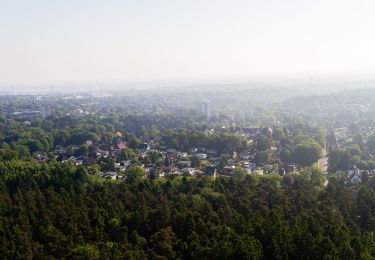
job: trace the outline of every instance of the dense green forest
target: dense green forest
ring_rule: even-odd
[[[129,168],[127,179],[122,181],[105,180],[89,175],[84,167],[67,164],[40,164],[22,161],[0,162],[0,254],[2,259],[61,259],[65,258],[84,259],[236,259],[372,259],[370,255],[375,255],[374,231],[375,227],[375,178],[370,178],[362,183],[356,196],[350,191],[345,179],[338,175],[331,178],[325,187],[321,172],[315,168],[306,168],[298,173],[282,177],[277,175],[259,176],[244,175],[214,179],[206,177],[162,179],[156,180],[144,179],[140,168]]]

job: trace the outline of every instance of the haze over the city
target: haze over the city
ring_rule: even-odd
[[[116,81],[138,82],[143,81],[237,81],[280,77],[323,78],[342,78],[371,79],[375,71],[375,35],[373,31],[375,2],[370,0],[334,0],[300,1],[294,0],[278,1],[274,0],[258,1],[227,1],[223,0],[191,1],[58,1],[36,0],[32,1],[2,0],[0,4],[0,84],[29,83]]]

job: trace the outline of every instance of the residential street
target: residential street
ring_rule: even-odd
[[[323,152],[323,156],[322,158],[318,160],[318,167],[325,173],[327,173],[328,165],[328,159],[326,149],[324,149]]]

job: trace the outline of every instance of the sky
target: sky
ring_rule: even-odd
[[[287,77],[347,77],[372,78],[375,73],[375,0],[247,0],[135,0],[131,1],[99,0],[0,0],[0,83],[32,83],[104,81],[203,80],[246,80],[256,78]]]

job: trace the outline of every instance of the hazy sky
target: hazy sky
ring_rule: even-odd
[[[250,0],[246,1],[234,0],[134,0],[130,1],[96,0],[0,0],[0,82],[33,82],[126,80],[145,81],[153,80],[248,79],[267,76],[336,76],[347,75],[368,76],[375,75],[375,0]]]

